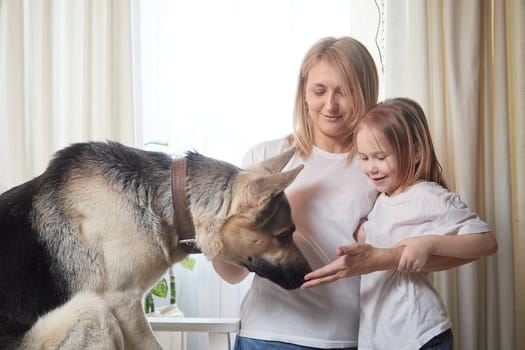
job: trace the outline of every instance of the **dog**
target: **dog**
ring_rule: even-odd
[[[294,224],[284,190],[301,171],[302,166],[286,171],[281,171],[294,153],[293,149],[248,169],[241,169],[229,163],[206,157],[196,152],[189,152],[178,160],[163,153],[146,151],[109,141],[76,143],[58,151],[42,175],[0,194],[0,349],[161,349],[144,315],[141,303],[144,294],[170,267],[197,248],[210,259],[218,259],[245,267],[287,289],[294,289],[302,284],[304,275],[312,270],[293,241]]]

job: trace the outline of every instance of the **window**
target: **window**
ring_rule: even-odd
[[[134,43],[136,52],[137,112],[142,133],[136,136],[140,143],[156,140],[168,140],[171,153],[194,149],[208,156],[239,163],[247,149],[256,142],[279,137],[291,132],[293,103],[299,67],[306,50],[318,39],[325,36],[353,35],[367,46],[379,65],[379,53],[376,43],[378,8],[371,0],[277,0],[255,1],[231,0],[214,1],[198,0],[191,1],[157,0],[153,1],[137,1],[135,15],[136,30]]]
[[[158,140],[169,143],[159,150],[179,155],[188,150],[195,150],[205,155],[239,164],[248,148],[259,142],[284,136],[292,131],[292,114],[299,68],[306,50],[321,37],[349,35],[356,37],[368,47],[380,68],[380,54],[377,41],[380,7],[376,2],[368,0],[268,0],[262,1],[228,0],[217,1],[203,0],[182,1],[168,0],[134,1],[134,62],[136,89],[135,93],[138,130],[137,141],[139,145]],[[239,304],[249,285],[249,280],[237,286],[231,286],[221,281],[205,257],[197,256],[197,263],[193,272],[175,266],[179,306],[187,317],[237,317]]]

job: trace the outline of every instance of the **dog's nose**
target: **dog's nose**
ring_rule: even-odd
[[[248,264],[247,268],[261,277],[266,278],[282,287],[282,288],[290,290],[299,288],[304,282],[304,276],[312,271],[312,270],[306,261],[298,263],[283,264],[270,261],[260,257],[254,257]]]

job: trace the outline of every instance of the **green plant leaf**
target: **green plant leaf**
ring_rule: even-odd
[[[145,143],[145,145],[158,145],[168,147],[169,145],[170,144],[166,141],[157,140],[155,141],[150,141]]]
[[[148,293],[147,293],[144,299],[144,312],[146,313],[150,313],[155,311],[154,308],[154,303],[153,298],[151,292],[150,292]]]
[[[189,256],[188,255],[185,259],[180,262],[182,266],[191,271],[192,271],[196,263],[196,260],[193,258]]]
[[[163,278],[152,288],[151,293],[157,297],[166,298],[168,291],[168,286],[167,282],[165,278]]]

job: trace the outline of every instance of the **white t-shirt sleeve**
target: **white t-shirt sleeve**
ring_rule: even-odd
[[[448,192],[439,197],[441,206],[442,213],[436,217],[433,225],[436,229],[435,234],[455,234],[478,233],[488,232],[490,230],[488,224],[481,220],[477,214],[470,210],[468,206],[463,202],[458,194],[450,192]]]
[[[255,163],[254,158],[254,148],[250,148],[242,160],[241,165],[244,168],[248,167]]]
[[[286,144],[285,138],[269,141],[263,142],[256,145],[250,148],[242,160],[241,165],[243,168],[247,168],[255,164],[270,158],[279,154],[289,148]]]
[[[379,196],[364,226],[367,242],[378,247],[390,247],[405,238],[422,235],[481,233],[490,231],[489,226],[461,200],[458,194],[453,193],[434,183],[428,182],[419,182],[405,191],[393,197],[387,197],[384,193]]]

